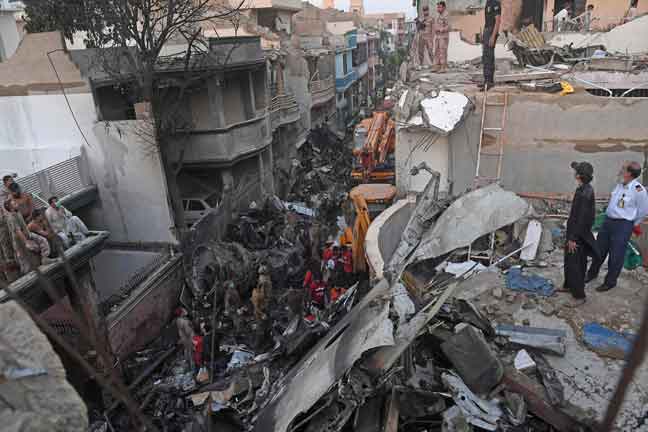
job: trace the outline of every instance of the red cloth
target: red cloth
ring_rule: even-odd
[[[324,299],[326,287],[325,283],[322,281],[315,280],[313,273],[309,270],[306,274],[303,285],[309,291],[312,302],[320,305],[324,305]]]
[[[192,341],[193,343],[194,351],[193,353],[194,361],[197,366],[201,366],[202,365],[203,343],[203,336],[194,336]]]
[[[353,255],[351,250],[345,250],[342,255],[343,267],[345,273],[352,273],[353,271]]]
[[[309,286],[313,279],[313,273],[309,270],[308,270],[305,276],[303,284],[303,287],[305,287]]]
[[[636,236],[641,236],[642,234],[642,230],[640,225],[635,225],[633,229],[633,234]]]
[[[331,247],[324,249],[322,256],[322,260],[326,263],[327,262],[331,259],[333,258],[333,251],[332,247]]]
[[[321,281],[313,281],[310,285],[310,290],[311,298],[313,302],[319,305],[324,305],[325,299],[325,292],[326,288],[325,284]]]

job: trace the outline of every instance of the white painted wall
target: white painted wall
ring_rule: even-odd
[[[12,12],[0,12],[0,61],[4,61],[11,57],[15,53],[20,41],[20,37],[16,23],[16,18]]]
[[[88,164],[91,179],[99,188],[100,201],[91,212],[92,226],[106,227],[111,233],[111,240],[129,242],[176,242],[171,230],[173,223],[170,206],[167,199],[167,188],[159,155],[153,145],[140,139],[142,121],[129,121],[109,122],[97,124],[92,130],[97,144],[83,149],[83,155]]]
[[[18,173],[20,177],[28,175],[52,165],[79,155],[84,141],[67,106],[63,95],[32,95],[30,96],[0,97],[0,173]],[[91,93],[69,95],[70,105],[86,136],[90,135],[96,120],[95,108]]]
[[[416,166],[425,161],[430,168],[441,173],[440,192],[447,192],[449,188],[448,182],[449,170],[449,143],[448,136],[441,136],[423,128],[402,128],[397,131],[396,160],[396,185],[400,197],[412,192],[417,193],[422,192],[430,179],[430,174],[424,171],[415,176],[411,176],[410,172],[412,167]]]

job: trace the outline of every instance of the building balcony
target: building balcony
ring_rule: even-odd
[[[358,78],[356,70],[351,70],[346,76],[340,77],[336,77],[336,92],[343,92],[347,90]]]
[[[347,33],[343,35],[337,35],[333,36],[333,44],[338,52],[343,51],[354,49],[358,48],[357,34],[355,30]]]
[[[333,77],[332,77],[321,80],[315,80],[311,81],[310,85],[312,98],[312,105],[315,107],[324,104],[329,101],[335,97],[335,81]]]
[[[300,109],[294,96],[287,94],[276,94],[275,96],[273,91],[273,97],[269,106],[271,128],[274,132],[278,127],[295,122],[300,119]]]
[[[223,128],[193,130],[189,131],[189,137],[179,136],[176,147],[178,154],[184,149],[183,161],[185,165],[218,166],[230,166],[241,159],[265,149],[273,141],[269,123],[269,113],[264,111],[257,114],[255,118]]]

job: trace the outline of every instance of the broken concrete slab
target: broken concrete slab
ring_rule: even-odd
[[[423,99],[420,103],[424,120],[430,129],[443,135],[447,135],[457,127],[471,110],[473,106],[472,102],[462,93],[446,91],[439,91],[437,95]]]
[[[49,341],[32,320],[27,312],[14,302],[10,302],[0,305],[0,371],[4,376],[9,368],[19,369],[15,373],[25,375],[30,368],[31,375],[21,377],[0,379],[0,418],[1,430],[9,432],[34,431],[60,431],[85,432],[88,427],[87,407],[75,390],[66,379],[66,371],[61,361]],[[46,373],[33,374],[37,370],[45,370]]]
[[[453,202],[448,209],[443,212],[432,228],[425,232],[419,246],[407,262],[411,264],[440,256],[458,248],[466,247],[482,236],[497,230],[531,214],[532,208],[528,202],[512,192],[506,191],[495,183],[486,187],[467,193]]]
[[[451,362],[462,379],[471,390],[479,394],[486,394],[500,382],[504,371],[503,365],[490,348],[480,331],[471,325],[468,325],[459,332],[441,345],[442,351]]]

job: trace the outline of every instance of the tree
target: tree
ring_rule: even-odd
[[[82,15],[84,8],[84,4],[83,0],[68,0],[64,1],[48,0],[24,0],[25,6],[25,30],[30,33],[57,31],[61,31],[65,38],[71,41],[75,32],[84,30],[82,20],[79,19]]]
[[[187,132],[189,125],[183,114],[186,93],[197,83],[203,82],[210,73],[202,67],[206,62],[227,64],[229,55],[217,59],[210,53],[209,43],[204,36],[204,29],[223,21],[237,28],[240,20],[240,10],[245,0],[210,0],[72,0],[76,6],[64,9],[63,15],[50,9],[48,0],[27,0],[34,3],[32,9],[51,15],[32,17],[33,27],[48,26],[63,28],[70,35],[78,31],[85,31],[86,46],[96,48],[92,67],[109,76],[112,81],[127,89],[130,97],[136,103],[143,103],[150,107],[151,119],[150,127],[143,128],[137,133],[152,144],[159,153],[164,169],[171,206],[173,210],[177,234],[181,234],[185,227],[183,207],[177,180],[182,164],[182,157],[174,160],[171,147],[179,134]],[[164,47],[172,44],[184,46],[184,51],[171,56],[162,55]],[[36,1],[41,3],[36,10]],[[161,73],[165,70],[174,73]],[[77,16],[70,17],[71,12]]]

